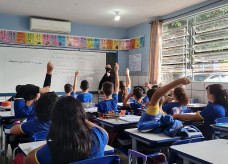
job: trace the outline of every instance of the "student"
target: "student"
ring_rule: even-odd
[[[162,110],[161,105],[162,107],[163,96],[171,89],[181,84],[185,85],[190,83],[190,80],[186,78],[183,78],[176,80],[167,85],[164,86],[156,90],[157,89],[153,89],[151,93],[152,95],[152,97],[148,104],[148,107],[145,113],[143,113],[139,121],[139,122],[152,121],[159,119],[160,119],[161,116],[165,114],[164,113]]]
[[[21,86],[22,85],[17,85],[16,88],[16,93],[18,93]],[[6,101],[14,101],[15,97],[15,95],[13,96],[9,99]]]
[[[37,133],[43,132],[47,132],[49,131],[50,123],[50,114],[51,110],[54,106],[58,99],[58,97],[55,92],[50,92],[46,93],[41,95],[41,96],[36,103],[34,110],[36,115],[37,116],[33,119],[21,124],[13,126],[10,130],[10,133],[14,135],[20,135],[27,134],[30,136],[32,136]]]
[[[131,82],[129,73],[129,69],[127,67],[126,72],[126,77],[127,85],[124,81],[120,81],[119,84],[119,89],[118,98],[118,102],[124,102],[124,101],[127,97],[127,96],[131,91]]]
[[[148,82],[146,82],[145,85],[145,87],[147,87],[149,92],[150,89],[157,89],[160,87],[157,85],[153,85],[151,88]],[[145,104],[149,102],[150,99],[147,94],[146,98],[145,96],[142,101],[143,101],[142,104]]]
[[[201,131],[206,139],[211,139],[212,137],[212,128],[210,125],[215,123],[215,121],[217,118],[221,118],[227,116],[228,102],[228,93],[226,89],[225,90],[221,84],[213,84],[208,86],[207,85],[206,91],[207,89],[207,98],[209,102],[207,106],[204,110],[193,115],[183,114],[177,114],[173,115],[173,118],[176,119],[194,121],[204,121],[204,123],[202,127],[199,127]]]
[[[79,72],[75,72],[75,75],[73,87],[70,83],[69,85],[69,83],[64,85],[64,90],[66,94],[62,96],[61,95],[61,99],[63,97],[70,96],[74,98],[76,97],[76,93],[77,79]]]
[[[127,100],[126,98],[123,104],[123,106],[128,107],[134,110],[134,113],[132,114],[137,115],[138,115],[140,111],[140,110],[137,109],[140,108],[141,108],[142,104],[142,100],[143,92],[141,88],[136,88],[133,90],[133,94],[129,94],[127,98]],[[127,101],[131,98],[129,97],[133,97],[134,98],[130,104],[127,104]]]
[[[171,114],[172,110],[172,108],[177,107],[181,109],[182,110],[187,110],[188,98],[188,96],[187,96],[185,91],[183,87],[177,87],[176,89],[175,87],[173,94],[174,102],[168,102],[170,101],[170,97],[167,97],[165,101],[163,106],[162,107],[163,111],[167,113],[167,114]]]
[[[107,143],[108,139],[108,135],[106,131],[102,128],[86,120],[86,115],[83,108],[81,103],[77,100],[69,96],[60,99],[56,104],[51,113],[51,121],[52,123],[49,132],[47,140],[47,144],[35,149],[28,154],[25,160],[25,164],[38,164],[36,163],[45,164],[58,163],[65,164],[90,158],[95,158],[104,156],[104,148]]]
[[[87,80],[83,80],[82,82],[81,80],[81,85],[80,87],[82,91],[82,93],[77,96],[77,99],[81,102],[92,102],[93,96],[92,94],[88,92],[89,86],[89,84]],[[76,71],[77,75],[76,76],[80,75],[79,74],[79,70],[77,73]]]
[[[99,102],[98,104],[98,108],[99,116],[101,116],[101,114],[113,113],[117,112],[117,109],[118,95],[117,95],[119,91],[119,78],[118,74],[119,68],[119,66],[116,62],[115,67],[115,91],[114,89],[114,85],[110,82],[107,82],[103,83],[103,90],[105,98],[105,100]],[[113,89],[114,91],[114,93],[113,94]]]
[[[27,120],[33,119],[35,116],[34,108],[36,100],[37,100],[40,95],[40,93],[44,93],[49,92],[49,88],[51,83],[51,79],[52,73],[54,67],[52,63],[50,61],[47,65],[47,71],[44,83],[44,88],[40,88],[37,86],[31,84],[23,85],[20,88],[19,92],[16,94],[14,104],[14,109],[16,118],[27,118]]]

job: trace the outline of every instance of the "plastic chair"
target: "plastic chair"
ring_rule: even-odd
[[[120,159],[118,155],[108,155],[110,156],[99,157],[101,158],[96,158],[88,159],[84,160],[71,163],[69,164],[93,164],[95,163],[100,164],[98,163],[103,164],[120,164]]]

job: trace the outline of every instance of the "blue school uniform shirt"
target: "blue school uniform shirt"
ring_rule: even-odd
[[[83,92],[77,96],[77,99],[81,102],[92,102],[93,97],[91,93],[87,92]]]
[[[163,111],[167,113],[167,114],[171,114],[172,108],[175,107],[181,108],[183,110],[187,110],[187,106],[184,106],[182,105],[178,102],[168,102],[170,103],[166,103],[166,104],[162,106]]]
[[[214,104],[210,102],[209,102],[207,106],[204,110],[199,113],[199,115],[204,121],[203,128],[202,132],[205,138],[207,139],[211,139],[212,133],[213,133],[212,128],[210,125],[214,124],[216,119],[219,118],[225,117],[226,115],[226,111],[224,107],[222,105],[218,104]]]
[[[159,105],[155,105],[157,106],[149,106],[146,111],[147,112],[144,112],[140,118],[139,123],[141,122],[152,121],[158,121],[161,117],[161,116],[166,114],[162,111],[160,109]]]
[[[16,118],[27,118],[27,120],[30,120],[34,118],[35,117],[35,113],[34,108],[36,102],[34,102],[31,106],[27,106],[25,100],[22,98],[15,98],[14,105],[14,110]]]
[[[36,134],[39,133],[43,133],[42,137],[44,138],[38,138],[40,141],[41,139],[45,140],[49,130],[51,124],[50,122],[46,122],[40,121],[36,116],[35,118],[26,122],[21,124],[20,127],[21,131],[25,134],[27,134],[35,139],[37,137]]]
[[[76,97],[76,92],[71,92],[70,96],[74,98]],[[66,95],[65,95],[63,95],[59,98],[66,97]]]
[[[108,141],[108,137],[106,133],[99,128],[95,127],[92,128],[92,129],[94,133],[91,134],[92,140],[95,141],[97,140],[98,145],[93,144],[92,147],[92,153],[91,151],[92,156],[89,156],[89,160],[91,158],[96,158],[104,156],[104,151],[105,145],[106,145]],[[51,164],[52,162],[51,153],[48,145],[46,143],[46,145],[36,152],[35,157],[40,164]],[[51,140],[50,143],[51,145]],[[70,161],[73,162],[75,161]],[[77,155],[76,153],[75,155]]]
[[[106,114],[110,111],[112,111],[117,112],[117,108],[118,96],[117,94],[113,94],[112,97],[112,99],[104,100],[99,102],[98,105],[98,112]]]
[[[140,110],[137,108],[140,108],[141,110],[142,103],[139,102],[133,99],[131,103],[129,104],[131,109],[135,110],[134,111],[133,115],[134,114],[135,115],[139,114]]]
[[[118,102],[123,102],[122,99],[122,92],[119,92],[118,95]],[[128,94],[131,92],[131,89],[129,88],[127,88]]]
[[[144,104],[148,102],[149,100],[149,98],[147,96],[143,98],[142,103]]]

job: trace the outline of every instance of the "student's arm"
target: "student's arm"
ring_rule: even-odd
[[[106,130],[99,126],[87,120],[86,119],[86,123],[90,126],[89,127],[93,128],[91,127],[96,127],[100,129],[105,132],[108,137],[108,134]]]
[[[197,121],[203,121],[203,118],[199,116],[201,115],[198,113],[193,114],[195,115],[189,114],[176,114],[172,116],[174,120],[175,119],[182,120]]]
[[[126,72],[126,78],[127,84],[127,88],[131,88],[131,81],[129,73],[129,69],[127,67]]]
[[[115,69],[115,89],[114,94],[118,94],[119,90],[119,75],[118,77],[119,66],[117,62],[115,65],[114,71]]]
[[[73,92],[76,92],[77,83],[77,79],[80,73],[78,70],[76,73],[75,71],[75,76],[73,88]]]
[[[47,67],[47,71],[44,83],[43,87],[45,87],[49,86],[50,88],[51,84],[51,80],[52,74],[54,67],[54,65],[50,62],[48,62]]]
[[[146,82],[144,86],[148,88],[148,89],[152,89],[151,88],[148,82]]]
[[[43,145],[35,149],[30,152],[29,153],[26,157],[25,160],[25,164],[37,164],[36,155],[37,151],[38,151],[43,147],[46,145]]]
[[[21,125],[17,125],[13,126],[10,130],[10,134],[17,135],[23,135],[24,134],[22,130],[21,129]]]
[[[187,78],[182,78],[178,79],[168,84],[163,87],[158,89],[159,90],[156,90],[151,99],[149,103],[150,106],[154,106],[160,103],[159,102],[159,101],[162,96],[170,90],[178,85],[182,84],[185,85],[189,84],[191,81]]]
[[[128,95],[124,102],[123,101],[123,106],[128,107],[130,108],[130,104],[127,104],[127,103],[131,96],[132,98],[133,94],[131,93],[129,94]]]

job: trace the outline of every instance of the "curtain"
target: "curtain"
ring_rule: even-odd
[[[159,77],[160,73],[160,59],[161,49],[162,31],[162,22],[161,22],[158,20],[151,23],[150,45],[150,49],[149,66],[149,83],[152,84],[158,84],[160,81]]]

